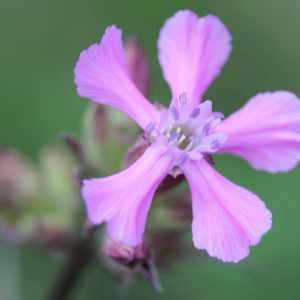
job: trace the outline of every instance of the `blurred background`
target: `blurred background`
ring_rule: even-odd
[[[234,46],[230,62],[207,94],[207,98],[213,100],[216,111],[224,111],[227,115],[245,103],[251,96],[260,91],[277,90],[291,90],[300,96],[300,21],[299,16],[300,4],[299,0],[285,0],[218,1],[202,0],[142,1],[134,0],[120,1],[88,0],[84,1],[68,0],[0,0],[0,34],[1,38],[0,57],[0,121],[0,144],[17,148],[33,161],[37,160],[40,146],[56,141],[59,132],[67,131],[80,136],[83,110],[87,107],[87,101],[79,98],[76,94],[73,82],[73,68],[80,51],[99,39],[107,25],[116,24],[123,29],[125,35],[134,34],[140,39],[151,60],[152,84],[151,96],[166,103],[170,94],[163,80],[157,60],[156,45],[159,30],[166,19],[179,9],[189,8],[201,15],[211,13],[219,16],[232,32]],[[193,256],[182,261],[168,270],[161,272],[161,280],[164,291],[158,295],[142,280],[138,281],[128,290],[118,289],[114,280],[102,272],[96,265],[88,268],[72,295],[72,299],[182,299],[186,300],[195,299],[211,300],[216,299],[300,299],[300,220],[299,216],[300,206],[300,168],[287,174],[273,175],[255,172],[245,162],[228,156],[217,158],[217,167],[223,174],[261,196],[273,212],[273,228],[252,251],[250,257],[238,264],[224,264],[213,259],[203,259],[203,254],[195,252]],[[38,246],[14,246],[1,240],[0,247],[0,300],[28,300],[43,299],[61,264],[60,260],[45,254]]]

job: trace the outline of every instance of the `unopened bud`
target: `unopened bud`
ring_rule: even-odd
[[[124,265],[128,265],[133,263],[134,262],[142,260],[146,258],[149,254],[148,250],[143,242],[142,244],[141,244],[135,247],[132,247],[124,244],[120,242],[116,241],[111,238],[107,236],[104,242],[102,250],[104,254],[105,255]]]
[[[12,150],[0,150],[0,208],[14,208],[18,207],[24,203],[24,200],[28,200],[35,193],[37,184],[34,170],[22,155]]]
[[[184,235],[185,231],[182,229],[168,229],[164,230],[161,230],[150,236],[151,245],[155,250],[156,261],[158,266],[163,268],[167,268],[173,265],[181,259],[189,255],[191,251],[190,245],[186,243],[184,239]]]
[[[85,129],[84,135],[88,137],[88,138],[92,138],[99,143],[105,143],[108,137],[109,133],[109,128],[108,113],[106,107],[102,106],[103,105],[94,104],[92,103],[88,108],[87,112],[86,110],[84,121]]]
[[[68,133],[62,133],[61,132],[60,137],[70,149],[74,156],[80,164],[84,163],[85,161],[84,152],[82,146],[78,140],[70,134]]]
[[[161,287],[158,274],[153,256],[147,246],[143,243],[136,247],[131,247],[119,242],[115,241],[106,235],[106,239],[103,246],[102,251],[107,267],[113,272],[117,274],[122,278],[125,283],[132,279],[141,274],[149,283],[153,289],[157,291],[161,291]]]
[[[35,241],[39,243],[49,249],[58,250],[67,250],[71,248],[74,244],[75,242],[75,238],[71,231],[64,230],[63,228],[57,228],[53,226],[52,227],[48,225],[48,224],[41,221],[42,222],[36,222],[35,226],[34,227],[34,231],[31,238]]]
[[[109,172],[120,168],[123,154],[136,138],[138,130],[134,123],[124,114],[114,109],[97,105],[91,105],[86,112],[84,120],[83,144],[87,159],[92,165],[104,171]]]
[[[163,192],[172,189],[176,187],[183,182],[185,178],[183,174],[178,174],[175,178],[173,175],[169,175],[163,180],[158,189],[158,192]]]
[[[153,207],[151,215],[151,233],[155,233],[164,230],[185,230],[189,231],[192,220],[192,212],[191,201],[189,193],[182,191],[169,191],[165,193],[158,195],[158,199],[157,204]]]
[[[127,40],[125,46],[126,60],[130,76],[137,87],[146,97],[149,92],[150,76],[149,62],[145,53],[141,46],[139,44],[137,38],[132,37]]]
[[[149,142],[141,136],[140,136],[133,145],[134,146],[130,147],[125,157],[124,162],[124,167],[126,168],[128,167],[141,157],[145,151],[149,146]]]
[[[36,209],[39,207],[47,207],[51,208],[46,210],[41,209],[41,213],[37,216],[37,220],[41,220],[49,228],[68,229],[72,228],[74,221],[74,217],[77,215],[80,201],[80,183],[78,179],[77,167],[74,158],[66,148],[61,145],[53,145],[51,146],[45,146],[40,153],[42,187],[44,196],[43,201],[37,201],[35,204]]]

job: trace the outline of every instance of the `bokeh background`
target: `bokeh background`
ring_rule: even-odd
[[[73,66],[81,50],[100,38],[106,26],[114,23],[123,28],[126,37],[132,33],[140,38],[150,57],[152,70],[152,99],[168,100],[168,90],[162,78],[156,55],[156,42],[159,30],[165,19],[179,9],[188,8],[202,15],[209,13],[217,14],[233,33],[233,52],[229,63],[208,93],[207,98],[214,100],[215,108],[228,114],[240,106],[254,94],[260,91],[285,89],[300,94],[300,0],[255,0],[247,1],[175,0],[169,1],[105,0],[0,0],[0,34],[1,38],[0,55],[0,144],[13,146],[35,160],[40,146],[55,141],[59,132],[68,131],[78,136],[80,132],[82,114],[88,103],[76,95],[73,80]],[[168,271],[162,272],[161,279],[164,290],[160,295],[155,294],[143,280],[139,281],[126,291],[117,288],[115,282],[96,266],[92,266],[85,272],[79,285],[73,292],[72,299],[182,299],[186,300],[195,299],[211,300],[216,299],[299,299],[300,295],[300,198],[300,168],[287,174],[273,175],[255,172],[243,161],[228,156],[217,159],[217,167],[224,175],[254,191],[264,199],[273,213],[273,228],[263,239],[260,245],[252,249],[251,256],[239,264],[224,264],[212,259],[201,259],[196,255],[179,263]],[[43,299],[62,261],[46,255],[39,247],[16,247],[1,241],[0,248],[0,300],[28,300]]]

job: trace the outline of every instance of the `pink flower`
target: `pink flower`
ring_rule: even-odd
[[[208,87],[219,74],[231,51],[231,34],[216,16],[199,17],[191,11],[179,11],[169,19],[161,30],[158,42],[159,58],[165,78],[171,88],[171,103],[168,109],[159,110],[144,97],[130,78],[125,59],[120,30],[113,26],[108,27],[100,42],[91,46],[82,52],[75,68],[75,78],[78,94],[100,104],[106,104],[121,110],[133,119],[144,131],[151,145],[137,161],[126,169],[117,174],[99,179],[84,180],[82,191],[90,221],[95,224],[106,222],[109,234],[115,240],[134,247],[142,243],[147,215],[156,190],[166,175],[183,172],[191,189],[193,213],[192,232],[195,247],[206,250],[210,256],[216,257],[226,262],[237,262],[248,255],[250,246],[258,243],[263,235],[271,228],[271,213],[256,195],[226,179],[210,166],[206,158],[213,153],[230,153],[240,156],[249,162],[255,169],[273,172],[287,171],[295,167],[300,158],[300,102],[294,94],[283,91],[262,93],[255,96],[242,108],[224,120],[222,113],[212,112],[212,103],[208,101],[201,102]]]

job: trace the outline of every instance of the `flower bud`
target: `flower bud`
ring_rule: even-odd
[[[131,247],[120,242],[114,240],[108,236],[106,236],[102,248],[103,254],[113,259],[119,263],[123,265],[128,265],[133,263],[133,262],[145,259],[149,254],[149,252],[147,248],[144,243],[136,247]]]
[[[192,221],[192,212],[190,196],[186,191],[170,191],[160,194],[159,194],[158,198],[153,207],[151,217],[150,219],[152,228],[151,233],[159,232],[163,230],[181,230],[190,229],[190,225]]]
[[[43,196],[42,201],[39,199],[34,203],[35,209],[39,210],[39,214],[34,216],[37,224],[44,224],[44,228],[55,230],[62,230],[67,231],[74,227],[74,218],[77,214],[81,204],[80,195],[80,182],[78,178],[77,166],[73,156],[71,154],[66,148],[56,145],[43,147],[40,155],[41,173],[41,192]]]
[[[83,147],[88,161],[94,166],[108,172],[119,169],[122,163],[123,154],[126,150],[134,141],[138,133],[138,130],[134,123],[124,114],[111,108],[105,108],[102,106],[93,104],[89,106],[84,118]]]
[[[144,51],[139,44],[138,40],[134,37],[130,37],[126,42],[125,46],[126,60],[130,76],[140,91],[146,96],[147,96],[149,92],[150,78],[150,74],[149,63],[146,55]]]
[[[20,208],[27,200],[31,198],[36,191],[37,186],[36,179],[36,175],[33,169],[30,164],[26,161],[24,157],[18,153],[13,150],[6,150],[2,149],[0,152],[0,207],[2,208],[13,209]]]
[[[57,228],[41,221],[40,222],[36,222],[33,231],[31,239],[37,242],[43,246],[49,249],[58,250],[66,250],[71,249],[75,242],[75,236],[69,231],[62,228]]]
[[[155,251],[155,256],[157,264],[160,268],[167,268],[173,265],[181,259],[187,256],[190,252],[190,246],[185,242],[184,237],[184,233],[185,233],[183,229],[163,229],[154,233],[150,236],[150,240],[151,246]]]
[[[110,271],[120,276],[125,283],[139,275],[143,276],[149,283],[153,289],[157,291],[161,291],[161,287],[156,267],[153,256],[147,246],[143,243],[136,247],[131,247],[124,244],[120,242],[114,240],[107,236],[106,237],[102,249],[102,255],[106,264]]]
[[[145,151],[149,146],[149,145],[148,141],[141,136],[140,136],[133,145],[133,146],[130,147],[125,156],[123,166],[124,164],[124,168],[126,168],[128,167],[136,161],[141,156],[142,156]]]

